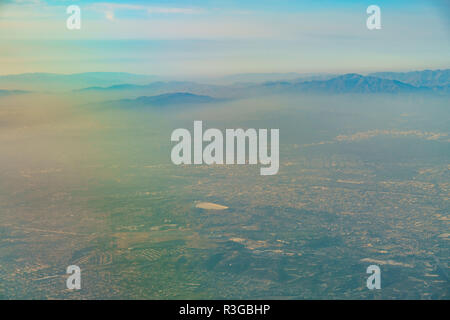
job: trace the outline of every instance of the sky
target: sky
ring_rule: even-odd
[[[179,77],[206,76],[259,72],[294,72],[305,73],[318,72],[341,73],[349,72],[396,71],[448,68],[450,64],[450,1],[427,0],[367,1],[239,0],[148,1],[138,0],[108,0],[104,1],[72,0],[0,0],[0,74],[12,74],[34,72],[68,73],[102,71],[127,72]],[[381,30],[368,30],[366,26],[366,8],[374,3],[381,8]],[[81,30],[68,30],[66,26],[67,15],[66,8],[70,5],[78,5],[81,10]]]

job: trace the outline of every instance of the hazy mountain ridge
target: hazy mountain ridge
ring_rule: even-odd
[[[311,81],[294,84],[292,90],[304,92],[315,92],[317,91],[331,93],[387,93],[414,92],[423,91],[423,88],[418,87],[395,80],[383,79],[370,76],[364,76],[357,74],[348,74],[336,77],[329,80],[321,81]]]
[[[7,90],[18,89],[27,90],[35,87],[44,91],[50,89],[55,90],[68,89],[74,92],[83,93],[113,93],[116,99],[144,96],[149,96],[180,92],[187,92],[197,95],[203,95],[218,98],[243,98],[271,94],[320,92],[333,94],[350,93],[429,93],[444,94],[450,92],[450,69],[443,70],[433,70],[415,71],[403,73],[391,72],[383,72],[373,73],[365,76],[353,73],[335,76],[330,74],[299,74],[295,73],[277,74],[249,74],[236,75],[236,77],[228,76],[231,80],[242,79],[252,80],[264,79],[268,77],[277,78],[285,76],[291,79],[253,83],[235,83],[227,85],[211,84],[206,84],[190,81],[161,81],[155,76],[130,74],[130,73],[101,72],[83,73],[66,75],[60,74],[38,73],[0,76],[0,86]]]
[[[450,85],[450,69],[444,69],[442,70],[425,70],[421,71],[401,72],[377,72],[369,74],[369,76],[372,76],[385,79],[396,80],[416,86],[425,86],[429,87]]]
[[[260,87],[264,88],[263,92],[280,93],[321,93],[336,94],[355,93],[386,94],[409,93],[427,93],[446,94],[450,92],[450,84],[446,83],[445,77],[441,77],[442,85],[428,86],[416,86],[402,81],[372,76],[366,76],[354,73],[350,73],[331,78],[327,80],[304,81],[300,78],[295,81],[284,81],[266,82],[258,86],[249,87],[249,89],[256,90]]]
[[[30,93],[30,91],[20,90],[8,90],[0,89],[0,96],[7,96],[12,95],[25,94]]]
[[[253,84],[247,87],[225,87],[229,90],[228,94],[217,95],[215,96],[203,95],[187,91],[179,92],[172,92],[149,96],[142,96],[132,99],[129,98],[112,101],[109,103],[117,104],[121,107],[157,107],[181,105],[193,105],[213,103],[224,101],[231,98],[243,98],[273,94],[307,94],[311,93],[342,94],[372,94],[423,93],[441,91],[445,90],[445,87],[436,88],[422,87],[418,87],[395,80],[383,79],[375,77],[356,74],[346,74],[328,80],[320,81],[308,81],[300,82],[296,80],[292,82],[288,81],[268,82],[261,84]],[[180,82],[171,83],[158,82],[149,85],[139,86],[126,84],[117,86],[113,86],[99,89],[105,91],[127,90],[160,88],[175,88],[180,84],[183,88],[186,83]],[[202,85],[191,82],[187,82],[194,91],[201,91]],[[98,90],[92,88],[88,90]],[[224,87],[216,87],[223,89]]]
[[[255,84],[259,84],[267,82],[288,81],[299,81],[326,80],[338,76],[338,74],[318,73],[307,73],[303,74],[301,73],[292,72],[288,73],[246,73],[231,75],[220,78],[220,81],[230,84],[249,84],[253,83]]]
[[[243,98],[270,94],[299,93],[314,93],[319,92],[333,94],[358,93],[387,93],[391,94],[400,93],[405,93],[448,92],[448,87],[444,86],[428,87],[418,87],[396,80],[385,79],[369,76],[365,76],[357,74],[346,74],[326,80],[322,80],[304,81],[297,79],[293,81],[277,81],[267,82],[260,84],[252,84],[237,86],[220,86],[200,84],[193,82],[157,82],[146,85],[137,85],[125,84],[99,88],[93,87],[79,90],[83,92],[89,91],[92,92],[137,92],[153,94],[162,94],[178,92],[187,92],[198,95],[206,95],[214,97],[231,98]]]
[[[107,86],[125,83],[143,84],[160,79],[156,76],[152,75],[142,75],[123,72],[86,72],[84,73],[66,74],[44,73],[28,73],[12,75],[4,75],[0,76],[0,86],[7,89],[18,88],[25,90],[33,90],[37,89],[42,90],[70,90],[88,87],[89,86]]]
[[[117,98],[136,98],[142,96],[153,96],[174,93],[187,92],[195,95],[204,96],[208,96],[216,98],[236,98],[243,97],[246,87],[228,86],[205,84],[188,81],[166,81],[168,82],[157,81],[145,85],[125,84],[116,85],[105,87],[87,87],[73,92],[85,94],[87,93],[94,94],[108,93],[113,95]]]
[[[133,90],[170,90],[174,92],[191,91],[200,90],[204,90],[216,89],[220,86],[209,85],[188,81],[166,81],[168,82],[159,81],[150,83],[146,84],[137,84],[125,83],[109,86],[104,87],[100,86],[96,86],[90,87],[74,90],[76,92],[103,91],[110,91]]]
[[[179,105],[194,104],[212,103],[224,101],[224,99],[219,99],[208,96],[200,95],[184,92],[177,92],[175,93],[170,93],[153,96],[142,96],[135,99],[124,99],[116,101],[118,103],[122,106],[133,106],[137,107],[148,106],[153,106],[158,107]]]

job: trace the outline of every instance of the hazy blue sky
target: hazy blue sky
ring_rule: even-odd
[[[91,71],[124,71],[137,73],[190,76],[195,75],[216,75],[247,72],[358,72],[436,68],[449,68],[450,62],[449,1],[323,1],[245,0],[208,1],[204,0],[184,1],[135,1],[114,0],[105,2],[81,0],[2,0],[0,6],[0,73],[47,72],[69,73]],[[82,11],[82,30],[67,30],[66,25],[66,7],[71,4],[78,4]],[[370,31],[366,27],[366,7],[374,3],[381,7],[382,29]]]

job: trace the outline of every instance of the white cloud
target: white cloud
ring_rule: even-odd
[[[114,11],[110,10],[106,11],[105,10],[105,15],[106,19],[111,20],[109,21],[113,21],[115,18]]]
[[[153,7],[149,7],[147,10],[148,13],[153,13],[180,14],[199,14],[204,12],[204,11],[199,9],[185,8],[173,8]]]
[[[145,12],[149,14],[199,14],[204,13],[204,9],[192,8],[166,7],[160,7],[140,5],[128,4],[112,3],[105,2],[101,3],[94,3],[87,8],[93,10],[103,12],[105,15],[106,19],[111,20],[111,21],[115,19],[115,11],[126,10],[130,10],[141,11]]]
[[[41,0],[14,0],[13,2],[16,4],[41,4]]]

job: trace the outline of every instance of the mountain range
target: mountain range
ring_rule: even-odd
[[[307,74],[303,75],[294,73],[280,74],[254,74],[237,75],[229,79],[252,80],[256,82],[242,82],[225,85],[199,83],[190,81],[160,81],[158,77],[149,75],[138,75],[127,73],[118,73],[98,72],[64,75],[40,73],[0,76],[0,95],[23,93],[31,87],[45,91],[49,90],[68,89],[74,93],[88,94],[101,100],[106,92],[112,98],[119,99],[155,96],[176,93],[188,93],[199,97],[203,96],[213,98],[243,98],[274,94],[320,93],[335,94],[355,93],[370,94],[424,93],[445,94],[450,93],[450,69],[443,70],[429,70],[406,72],[380,72],[363,75],[353,73],[341,75],[321,74]],[[274,78],[278,79],[285,76],[289,79],[258,82],[258,79]],[[192,96],[185,96],[184,99],[193,100]],[[150,101],[157,104],[157,101]]]
[[[215,97],[238,98],[269,94],[298,93],[324,93],[333,94],[356,93],[386,93],[390,94],[403,93],[448,93],[450,87],[449,70],[438,70],[431,73],[427,70],[422,72],[414,72],[410,74],[399,73],[396,78],[404,78],[408,81],[394,80],[396,73],[388,73],[385,78],[381,77],[385,74],[380,72],[379,76],[370,75],[366,76],[352,73],[332,77],[324,76],[319,80],[307,80],[307,77],[288,80],[273,81],[258,83],[242,83],[231,85],[210,85],[193,82],[156,82],[145,85],[124,84],[105,87],[90,87],[79,90],[83,92],[136,92],[143,94],[160,94],[178,92],[188,92],[200,95],[207,95]]]
[[[385,79],[395,80],[410,84],[418,87],[423,86],[427,87],[440,86],[445,86],[450,84],[450,69],[446,69],[442,70],[425,70],[421,71],[401,72],[378,72],[369,74],[369,76],[372,76]]]
[[[108,86],[126,83],[139,84],[143,84],[159,80],[158,76],[150,75],[142,75],[123,72],[88,72],[84,73],[66,74],[42,73],[28,73],[12,75],[4,75],[0,76],[0,88],[5,89],[12,89],[19,88],[25,90],[40,90],[44,91],[65,90],[71,90],[93,86]]]
[[[272,82],[263,84],[266,88],[278,91],[278,92],[301,93],[313,93],[318,92],[334,94],[349,93],[402,93],[423,92],[428,88],[418,87],[405,83],[396,80],[384,79],[371,76],[364,76],[357,74],[346,74],[328,80],[318,81],[292,82]]]
[[[121,99],[112,103],[117,103],[122,107],[163,107],[181,105],[193,104],[197,105],[200,104],[221,102],[225,100],[223,99],[213,98],[213,97],[183,92],[177,92],[173,93],[170,93],[153,96],[142,96],[135,99]]]
[[[6,90],[0,89],[0,96],[7,96],[12,95],[25,94],[30,92],[31,91],[19,90]]]

